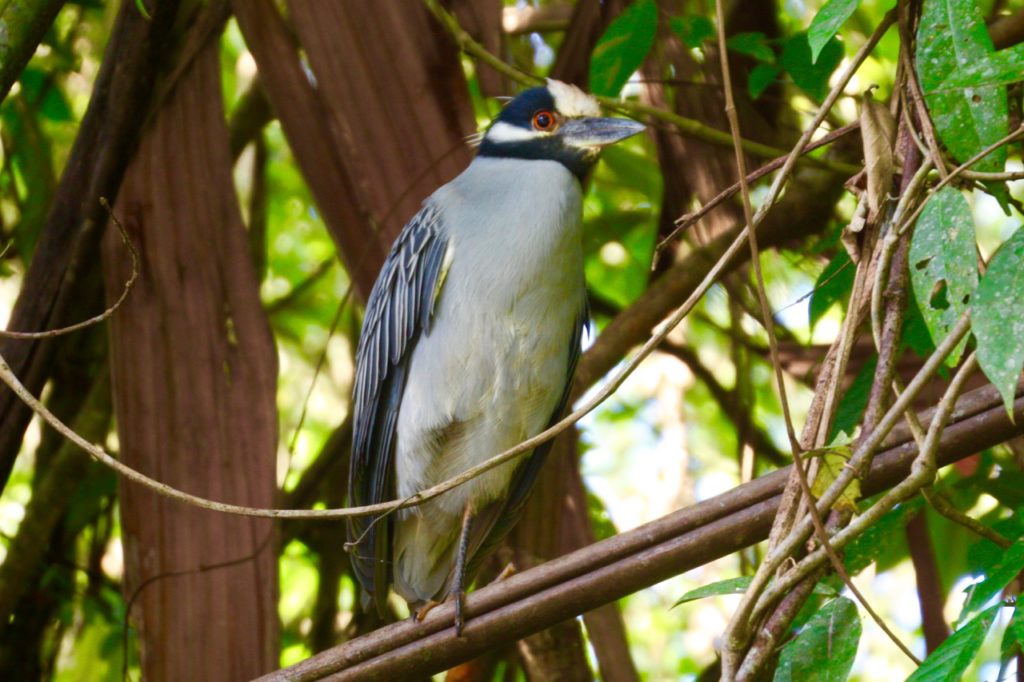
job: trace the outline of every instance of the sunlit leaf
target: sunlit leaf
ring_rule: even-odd
[[[839,597],[827,603],[805,625],[795,639],[782,649],[774,678],[775,682],[845,682],[854,662],[862,629],[856,605],[850,599]]]
[[[654,0],[637,0],[610,24],[596,45],[591,57],[589,79],[591,91],[597,95],[610,96],[617,95],[633,73],[639,68],[653,44],[657,28],[657,9]]]
[[[907,680],[907,682],[958,682],[978,652],[1002,604],[997,604],[981,613],[955,632],[926,658]]]
[[[859,5],[859,0],[828,0],[817,13],[812,21],[808,30],[808,41],[811,51],[812,62],[816,62],[823,48],[838,32],[840,28],[853,13]]]
[[[812,451],[807,455],[817,457],[819,462],[818,472],[811,486],[811,492],[815,497],[820,498],[837,478],[846,466],[852,454],[849,446],[842,446]],[[859,479],[855,478],[839,496],[834,504],[835,509],[843,509],[856,512],[857,508],[857,502],[861,495]]]
[[[1024,365],[1024,228],[1018,228],[994,255],[979,285],[972,309],[972,327],[978,346],[978,360],[982,369],[1002,395],[1007,411],[1011,412],[1017,383]]]
[[[737,577],[716,582],[696,588],[687,592],[674,603],[673,607],[692,601],[713,596],[736,594],[740,594],[746,591],[752,581],[752,577]]]
[[[979,8],[974,0],[927,0],[924,4],[918,33],[916,62],[922,89],[939,137],[958,161],[964,161],[1006,135],[1008,128],[1008,110],[1006,89],[1001,84],[1004,79],[983,77],[965,81],[948,79],[968,67],[987,73],[1005,73],[1015,68],[1024,73],[1024,59],[1020,50],[996,54]],[[1005,147],[994,151],[976,164],[974,169],[985,171],[1002,171],[1006,156]]]
[[[920,216],[913,234],[909,252],[909,263],[913,292],[919,309],[934,343],[939,344],[948,334],[958,319],[969,306],[978,284],[977,261],[973,216],[969,206],[960,191],[947,187],[931,196]],[[946,361],[949,366],[956,366],[965,345],[965,340],[955,348]]]

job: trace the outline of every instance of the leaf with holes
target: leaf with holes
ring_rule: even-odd
[[[953,682],[960,680],[980,648],[1002,604],[998,604],[984,611],[955,632],[928,656],[906,681],[909,682],[931,682],[948,681]]]
[[[996,52],[977,3],[973,0],[927,0],[924,4],[918,33],[916,61],[921,87],[939,137],[958,161],[963,162],[1006,135],[1008,131],[1008,109],[1005,83],[1007,72],[1024,73],[1024,53],[1019,49]],[[1005,147],[992,152],[973,167],[982,171],[1002,171],[1006,158]],[[972,69],[972,78],[965,81],[956,75],[967,69]]]
[[[844,597],[839,597],[827,603],[805,625],[795,639],[782,649],[774,678],[774,682],[845,682],[854,662],[862,629],[856,605],[851,600]]]
[[[590,88],[594,94],[605,96],[617,96],[631,76],[640,66],[653,45],[657,27],[657,10],[654,0],[637,0],[610,24],[596,45],[592,54],[589,75]]]
[[[812,62],[816,62],[823,48],[838,32],[843,23],[845,23],[857,8],[860,0],[828,0],[816,14],[808,29],[808,41],[811,51]]]
[[[985,374],[1000,391],[1007,409],[1011,413],[1017,383],[1024,365],[1024,228],[1018,228],[993,256],[979,286],[972,308],[972,329],[977,342],[979,363]]]
[[[977,261],[973,217],[966,200],[959,190],[946,187],[930,197],[918,220],[910,246],[909,261],[912,286],[916,302],[933,341],[937,345],[943,340],[969,305],[978,283]],[[946,359],[947,366],[956,366],[966,343],[964,339]]]

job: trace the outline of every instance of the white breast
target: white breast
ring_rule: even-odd
[[[445,282],[430,335],[420,339],[414,351],[399,416],[396,461],[398,492],[403,497],[446,479],[509,448],[546,428],[564,390],[575,322],[585,296],[580,228],[581,192],[577,179],[557,162],[477,158],[466,172],[431,198],[444,207],[442,219],[450,237],[452,264]],[[503,494],[513,469],[508,465],[440,497],[436,510],[459,516],[467,500],[478,506]]]

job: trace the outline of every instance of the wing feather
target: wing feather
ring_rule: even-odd
[[[411,353],[421,333],[427,333],[439,292],[442,270],[449,244],[437,208],[428,203],[405,227],[394,244],[368,300],[356,358],[354,431],[349,480],[349,504],[361,506],[393,499],[395,492],[393,467],[397,419]],[[384,611],[390,580],[390,523],[387,517],[373,523],[373,516],[351,519],[348,525],[349,542],[354,543],[353,564],[356,577],[380,613]]]

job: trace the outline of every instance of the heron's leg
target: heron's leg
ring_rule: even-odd
[[[466,584],[465,586],[468,547],[470,531],[474,517],[471,506],[467,503],[464,510],[457,552],[453,586],[451,592],[455,600],[455,627],[457,636],[461,635],[465,623],[463,611]]]

